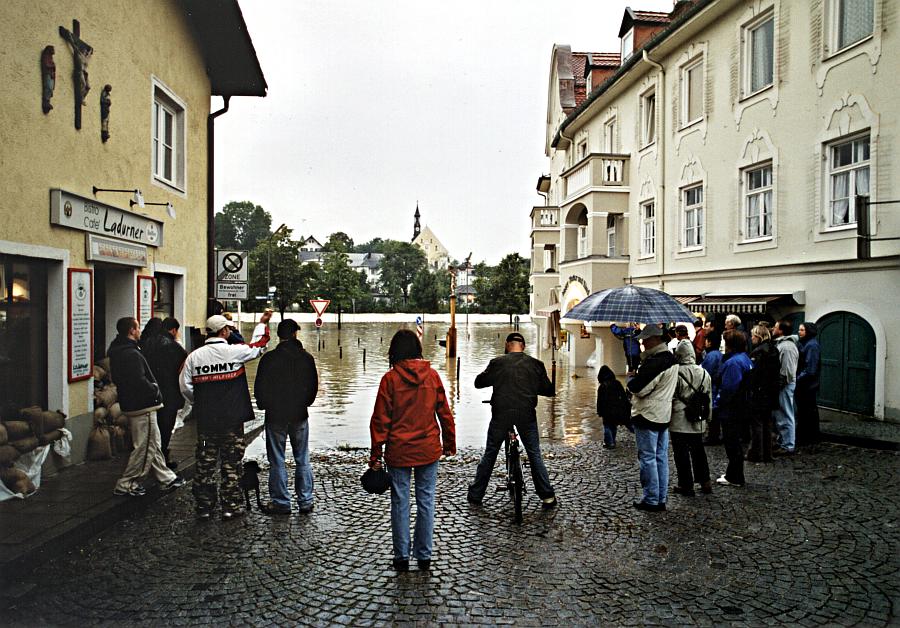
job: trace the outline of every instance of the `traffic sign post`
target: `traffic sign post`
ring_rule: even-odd
[[[249,298],[248,282],[249,276],[249,250],[216,250],[216,299],[244,300]]]
[[[319,298],[315,299],[310,299],[309,302],[313,308],[319,318],[320,318],[327,308],[331,301],[328,299],[324,299]]]
[[[226,282],[216,281],[216,298],[222,300],[245,300],[249,298],[248,284],[240,282]]]

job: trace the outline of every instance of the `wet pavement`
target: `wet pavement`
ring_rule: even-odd
[[[433,571],[396,574],[390,569],[389,497],[365,495],[358,483],[366,452],[319,452],[312,456],[316,480],[314,513],[273,518],[254,511],[242,520],[196,522],[188,486],[164,497],[80,547],[38,569],[25,580],[35,591],[2,614],[5,625],[182,625],[215,624],[283,625],[484,624],[549,625],[888,625],[896,623],[900,599],[900,541],[896,499],[900,454],[831,444],[770,464],[748,464],[746,488],[716,488],[712,495],[687,498],[671,495],[666,513],[642,513],[630,507],[640,490],[633,437],[624,433],[616,450],[604,450],[595,442],[545,446],[548,467],[562,505],[557,511],[543,512],[534,493],[527,493],[525,524],[513,525],[510,501],[501,494],[490,495],[481,509],[467,505],[464,495],[480,452],[471,448],[441,465],[438,482]],[[712,471],[721,471],[725,462],[721,447],[709,448]]]

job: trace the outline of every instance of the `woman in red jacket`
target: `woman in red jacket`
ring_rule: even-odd
[[[370,424],[371,444],[370,468],[379,468],[382,451],[391,479],[391,522],[393,542],[393,568],[398,571],[408,571],[410,552],[410,479],[414,471],[417,512],[412,552],[421,571],[430,569],[434,516],[434,501],[438,463],[441,455],[454,455],[456,451],[454,418],[449,407],[440,376],[422,357],[422,347],[414,331],[398,330],[391,340],[388,356],[391,368],[382,378]]]

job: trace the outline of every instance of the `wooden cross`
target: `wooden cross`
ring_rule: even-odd
[[[90,88],[87,68],[93,52],[93,48],[80,38],[80,23],[73,18],[73,28],[71,32],[62,26],[58,27],[60,35],[69,44],[72,49],[74,61],[73,77],[75,85],[75,126],[76,130],[81,130],[81,111],[86,102],[86,96]]]

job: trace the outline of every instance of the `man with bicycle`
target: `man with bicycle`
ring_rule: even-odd
[[[484,372],[480,373],[475,380],[475,388],[494,387],[491,399],[492,417],[489,425],[485,450],[477,469],[474,482],[469,486],[467,498],[470,504],[480,505],[486,492],[499,450],[512,426],[516,427],[527,454],[536,493],[542,500],[544,509],[554,509],[558,503],[541,455],[538,428],[535,409],[538,395],[553,396],[555,391],[542,362],[524,353],[525,341],[521,333],[515,332],[507,335],[504,355],[491,360]]]

